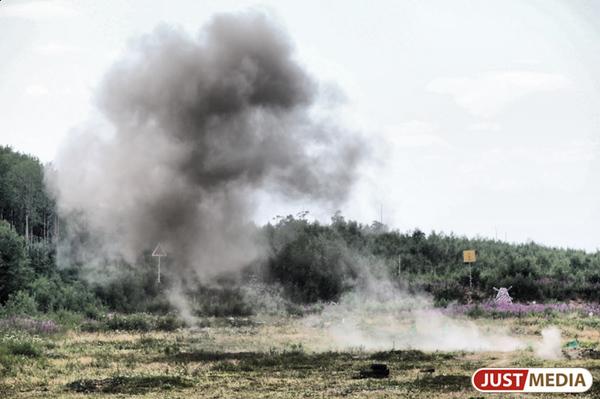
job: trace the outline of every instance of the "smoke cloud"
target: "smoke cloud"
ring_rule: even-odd
[[[114,265],[117,259],[135,265],[141,254],[160,242],[172,261],[170,274],[183,286],[190,280],[209,278],[223,272],[237,270],[263,254],[260,243],[251,232],[255,194],[260,190],[290,198],[304,198],[334,204],[343,201],[355,177],[356,166],[364,155],[364,146],[357,134],[315,116],[314,108],[318,101],[319,85],[294,59],[293,49],[285,34],[263,14],[218,15],[195,38],[165,25],[133,43],[126,54],[107,74],[97,93],[98,108],[107,121],[106,126],[88,126],[73,133],[58,155],[53,172],[47,175],[48,185],[56,197],[60,214],[68,222],[67,233],[88,232],[88,239],[78,243],[77,256],[88,264]]]
[[[327,305],[320,314],[307,316],[304,321],[308,327],[321,330],[330,337],[334,349],[349,348],[361,348],[367,350],[413,349],[428,351],[440,350],[447,351],[514,351],[526,348],[525,342],[511,335],[507,329],[487,330],[467,319],[453,318],[434,307],[431,298],[426,295],[414,295],[395,285],[386,278],[369,277],[363,286],[343,295],[339,302]]]

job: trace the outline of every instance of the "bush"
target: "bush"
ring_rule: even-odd
[[[37,310],[38,306],[34,298],[28,293],[24,291],[19,291],[15,293],[10,295],[7,302],[5,304],[0,310],[0,314],[5,317],[9,316],[24,315],[33,315],[37,314]]]
[[[39,357],[41,353],[39,346],[30,341],[20,341],[12,343],[7,347],[12,355],[20,356],[18,355],[29,357]]]
[[[39,341],[41,340],[24,335],[6,335],[0,342],[0,352],[14,356],[37,357],[41,355],[42,352]]]
[[[14,355],[10,354],[6,349],[6,348],[0,345],[0,376],[4,377],[13,374],[15,367],[16,363],[16,359]]]
[[[28,255],[30,266],[37,275],[43,275],[50,276],[56,269],[55,250],[55,245],[41,241],[42,242],[33,242],[29,244],[28,251]]]
[[[184,322],[179,319],[176,315],[171,314],[163,316],[155,316],[143,313],[129,314],[130,315],[116,314],[110,315],[100,320],[91,320],[81,325],[81,330],[89,332],[106,331],[127,331],[146,332],[155,330],[164,331],[172,331],[185,326]]]
[[[113,315],[106,320],[106,325],[109,330],[137,331],[145,332],[151,330],[152,326],[151,316],[144,314],[133,314],[131,315]]]
[[[204,316],[224,317],[225,316],[248,316],[253,314],[253,310],[243,294],[236,286],[223,286],[219,287],[200,287],[193,295],[201,299],[197,305],[196,312]]]
[[[155,324],[155,329],[162,331],[174,331],[185,326],[185,324],[178,318],[174,315],[170,314],[165,316],[158,317]]]
[[[468,310],[465,314],[472,318],[478,318],[482,317],[485,313],[483,309],[478,305],[476,305]]]
[[[446,305],[455,301],[460,301],[465,299],[467,294],[467,290],[464,285],[462,285],[455,281],[449,281],[439,284],[433,285],[429,291],[433,294],[435,303],[439,306],[442,305]],[[466,286],[468,289],[468,284]]]
[[[69,311],[82,313],[91,318],[97,318],[102,311],[102,307],[98,298],[81,282],[65,282],[59,275],[55,274],[49,277],[43,276],[39,277],[31,284],[29,289],[37,304],[40,311],[45,312]]]
[[[272,279],[280,283],[294,300],[305,303],[313,303],[319,301],[335,301],[339,299],[340,295],[350,287],[358,274],[355,263],[343,239],[333,230],[315,223],[300,229],[292,239],[282,245],[281,249],[274,256],[269,264],[269,273]],[[284,223],[296,223],[291,220]]]
[[[30,281],[33,272],[29,266],[24,238],[18,235],[7,222],[0,220],[0,303],[5,302],[12,295],[25,288],[28,281]]]

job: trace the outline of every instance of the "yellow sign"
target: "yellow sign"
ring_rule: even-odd
[[[464,250],[463,253],[463,262],[466,263],[472,263],[476,262],[476,250]]]

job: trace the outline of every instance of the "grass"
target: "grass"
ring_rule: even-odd
[[[138,326],[133,329],[100,329],[96,331],[71,330],[53,335],[5,335],[0,342],[0,368],[6,363],[6,372],[0,376],[0,397],[29,398],[110,398],[134,396],[140,398],[286,398],[309,397],[382,398],[469,398],[482,397],[470,386],[470,376],[478,367],[529,366],[550,366],[583,367],[590,369],[596,380],[600,377],[599,332],[595,320],[574,314],[560,314],[551,316],[507,318],[500,320],[478,318],[475,322],[486,328],[501,326],[521,336],[534,336],[547,324],[559,325],[565,343],[576,338],[582,348],[580,355],[558,361],[544,361],[536,358],[531,349],[508,353],[498,352],[426,352],[415,350],[391,350],[371,352],[358,348],[344,349],[332,347],[328,339],[317,331],[306,328],[298,319],[290,318],[255,320],[208,319],[198,328],[169,331],[138,329],[140,322],[135,318],[126,326]],[[390,377],[381,379],[359,378],[361,370],[368,369],[372,363],[384,363],[390,368]],[[600,393],[598,387],[594,386],[593,390],[577,398],[596,398]],[[547,394],[535,398],[551,398],[570,397]]]

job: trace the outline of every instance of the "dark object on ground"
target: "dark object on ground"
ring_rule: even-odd
[[[431,374],[435,372],[435,368],[431,367],[432,368],[424,368],[420,369],[420,372],[424,373],[428,373]]]
[[[585,349],[570,349],[568,348],[563,350],[562,352],[566,358],[570,360],[573,359],[587,359],[600,360],[600,350],[592,349],[591,348]]]
[[[581,357],[587,359],[600,359],[600,352],[599,350],[591,349],[586,349],[581,351]]]
[[[359,378],[388,378],[390,373],[389,367],[385,364],[377,363],[373,363],[375,364],[371,364],[370,368],[365,370],[360,370]]]
[[[107,393],[118,393],[133,394],[144,393],[158,389],[166,390],[174,388],[185,388],[193,386],[191,382],[185,379],[178,377],[162,376],[128,377],[116,376],[105,379],[89,379],[77,380],[67,384],[67,388],[75,392],[88,393],[98,392]]]

